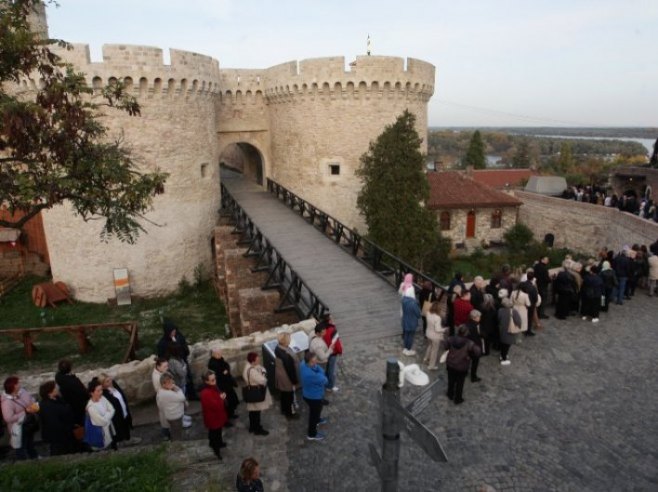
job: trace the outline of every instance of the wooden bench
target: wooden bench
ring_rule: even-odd
[[[66,301],[72,304],[73,302],[70,297],[70,292],[67,286],[62,282],[44,282],[33,286],[32,293],[32,298],[34,303],[37,307],[44,308],[48,304],[56,309],[56,303]]]
[[[135,352],[138,347],[138,327],[137,322],[131,322],[90,324],[35,328],[15,328],[0,330],[0,335],[5,335],[23,344],[25,357],[31,359],[36,349],[34,343],[39,335],[51,333],[68,333],[76,339],[80,353],[85,354],[93,347],[87,335],[92,331],[99,329],[110,329],[119,328],[129,334],[129,344],[122,362],[127,362],[136,358]]]

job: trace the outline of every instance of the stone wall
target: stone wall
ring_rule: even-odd
[[[221,349],[224,357],[231,365],[233,375],[240,379],[245,363],[247,354],[252,351],[261,354],[263,343],[275,339],[280,330],[294,332],[302,330],[309,334],[314,328],[316,321],[311,319],[291,325],[284,325],[267,331],[257,332],[247,336],[225,340],[215,340],[198,343],[190,346],[190,354],[189,361],[192,372],[195,377],[195,383],[200,383],[200,376],[206,370],[211,350],[217,348]],[[156,394],[152,384],[151,375],[155,365],[155,356],[143,360],[114,365],[107,368],[100,368],[78,372],[74,371],[85,385],[93,378],[101,373],[106,373],[114,378],[122,387],[130,404],[134,405],[152,400]],[[37,395],[39,386],[46,381],[54,379],[55,372],[47,372],[36,375],[31,373],[18,373],[22,386],[32,393]]]
[[[530,228],[538,240],[542,240],[547,233],[552,233],[555,237],[554,247],[564,247],[583,252],[593,253],[604,247],[618,252],[625,244],[650,244],[658,239],[658,224],[614,208],[517,191],[513,194],[523,202],[519,215],[519,220]]]
[[[128,245],[114,239],[105,244],[100,241],[101,224],[97,221],[85,222],[73,215],[69,205],[59,206],[44,213],[44,224],[50,253],[53,276],[71,286],[76,299],[99,302],[115,296],[112,272],[114,268],[128,267],[133,293],[143,296],[162,295],[175,290],[182,277],[192,280],[194,269],[199,264],[211,271],[211,241],[220,201],[216,115],[213,100],[218,97],[219,69],[217,61],[205,56],[171,49],[171,65],[163,65],[162,50],[156,48],[118,45],[103,46],[103,63],[90,63],[88,45],[76,45],[74,50],[62,54],[85,73],[89,83],[97,88],[114,80],[123,80],[142,105],[141,117],[129,117],[124,113],[108,109],[102,121],[110,128],[110,137],[122,137],[133,150],[141,170],[148,171],[158,168],[169,173],[164,194],[155,198],[153,209],[146,218],[153,223],[142,221],[148,233],[143,234],[135,245]]]
[[[516,224],[517,220],[517,209],[514,207],[500,207],[498,208],[475,208],[475,240],[479,241],[494,242],[502,242],[504,233]],[[446,211],[451,213],[450,229],[441,231],[442,235],[450,239],[453,244],[462,243],[466,240],[466,228],[469,209],[450,209]],[[492,227],[492,213],[496,210],[502,211],[501,222],[501,227],[495,228]],[[441,214],[444,210],[439,209],[435,211],[439,228],[441,224],[440,218]]]

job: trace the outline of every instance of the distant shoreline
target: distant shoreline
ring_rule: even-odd
[[[502,132],[512,134],[529,134],[537,136],[562,136],[585,137],[633,138],[658,139],[658,128],[646,127],[535,127],[531,126],[527,127],[470,127],[432,126],[428,128],[429,131],[436,130],[471,131],[478,129],[481,131]]]

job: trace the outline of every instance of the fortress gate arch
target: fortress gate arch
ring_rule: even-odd
[[[256,146],[251,143],[239,141],[224,146],[221,150],[219,158],[220,166],[224,166],[242,173],[248,179],[262,186],[265,184],[265,179],[267,175],[265,171],[265,159],[263,153]]]

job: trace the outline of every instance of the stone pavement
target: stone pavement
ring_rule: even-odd
[[[613,306],[597,326],[574,317],[566,321],[544,320],[545,329],[534,338],[524,339],[510,350],[511,366],[501,367],[496,356],[483,358],[480,365],[481,383],[465,383],[465,403],[458,407],[441,395],[421,414],[421,420],[439,437],[448,455],[448,463],[433,463],[405,433],[401,434],[400,491],[549,491],[658,491],[658,377],[654,355],[658,347],[658,300],[647,298],[643,291],[622,306]],[[346,347],[338,379],[340,392],[328,396],[332,404],[325,408],[327,441],[313,443],[305,440],[307,410],[301,403],[302,420],[289,423],[279,414],[277,404],[263,414],[263,424],[272,433],[263,439],[246,433],[247,414],[243,405],[236,426],[224,432],[227,443],[222,464],[213,459],[207,444],[196,404],[191,410],[196,422],[188,432],[189,441],[171,447],[171,461],[183,466],[176,475],[175,490],[208,490],[223,482],[230,490],[241,460],[250,455],[259,459],[267,491],[336,491],[379,490],[379,479],[369,461],[368,442],[377,442],[375,426],[378,419],[377,393],[384,380],[386,358],[400,355],[400,337],[389,337],[374,343]],[[134,433],[148,443],[159,443],[154,407],[135,408],[139,425]],[[403,402],[411,401],[423,388],[405,386],[401,391]],[[447,380],[443,369],[430,373],[432,379]],[[402,357],[404,363],[412,363],[414,358]],[[422,347],[420,335],[416,343]]]

